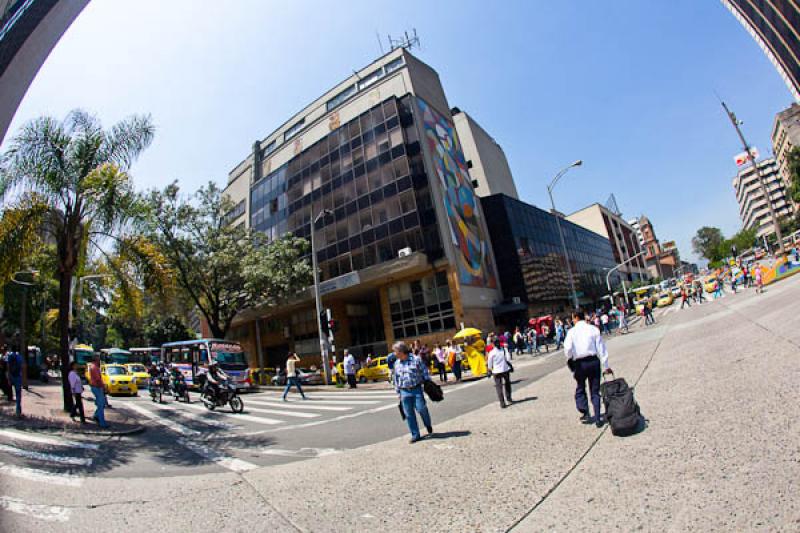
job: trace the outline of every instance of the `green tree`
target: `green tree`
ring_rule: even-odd
[[[80,109],[72,112],[61,122],[49,117],[38,118],[25,125],[12,140],[9,150],[0,158],[0,198],[9,205],[0,222],[0,253],[5,263],[1,273],[5,275],[18,267],[35,242],[45,237],[56,244],[58,292],[58,322],[64,410],[71,409],[72,399],[67,380],[70,342],[69,317],[73,277],[87,256],[90,247],[100,250],[110,240],[120,247],[135,246],[136,239],[127,233],[130,222],[136,214],[137,199],[128,170],[135,159],[150,143],[154,134],[154,128],[149,117],[135,116],[116,124],[106,132],[97,119]]]
[[[278,305],[308,286],[311,281],[311,267],[303,258],[308,249],[307,241],[288,234],[270,243],[266,242],[263,234],[246,229],[243,225],[235,226],[229,225],[226,216],[234,206],[213,182],[201,189],[190,199],[180,197],[178,185],[174,182],[162,191],[151,191],[146,200],[150,209],[146,231],[147,238],[156,245],[175,275],[175,281],[201,313],[215,337],[224,338],[238,312],[248,307]]]
[[[704,226],[698,230],[696,234],[692,239],[692,248],[695,253],[711,261],[716,261],[720,259],[719,253],[720,247],[724,240],[723,234],[719,228]]]
[[[181,340],[185,340],[195,338],[195,332],[188,328],[180,318],[174,315],[163,317],[153,317],[144,325],[144,335],[148,346],[159,346],[167,342]]]

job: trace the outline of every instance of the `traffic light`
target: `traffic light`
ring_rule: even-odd
[[[320,314],[320,322],[322,331],[326,336],[330,334],[330,327],[329,323],[330,321],[328,317],[328,310],[323,310]]]
[[[338,327],[338,323],[335,319],[330,319],[327,324],[328,330],[330,332],[334,333],[337,331]]]

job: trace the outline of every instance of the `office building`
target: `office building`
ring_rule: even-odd
[[[671,241],[662,245],[656,235],[652,223],[648,217],[643,215],[636,219],[628,222],[637,232],[640,237],[640,243],[641,247],[644,252],[644,261],[650,277],[665,279],[673,277],[680,267],[680,260],[675,242]]]
[[[567,216],[567,220],[591,230],[609,240],[615,260],[615,264],[620,265],[619,271],[625,280],[629,282],[649,279],[650,275],[645,265],[644,258],[640,255],[642,251],[636,231],[620,214],[599,203],[595,203]]]
[[[644,248],[644,237],[640,225],[640,218],[634,218],[629,220],[628,219],[628,224],[632,227],[636,235],[638,241],[640,245],[640,247]]]
[[[800,9],[794,0],[722,0],[724,4],[752,36],[779,72],[795,100],[800,100]]]
[[[63,34],[88,3],[88,0],[0,0],[0,143],[2,142],[15,113],[28,88],[44,62]]]
[[[476,193],[481,197],[499,193],[505,194],[513,198],[518,198],[517,190],[503,149],[471,116],[457,107],[451,110],[456,130],[462,145],[469,172],[472,178]]]
[[[493,326],[492,308],[501,301],[499,280],[481,206],[473,188],[461,144],[438,73],[403,48],[397,48],[342,81],[252,146],[249,155],[230,172],[226,193],[236,205],[230,215],[230,224],[243,223],[273,239],[287,232],[311,240],[312,220],[320,219],[314,229],[323,303],[340,325],[334,337],[337,353],[346,347],[358,356],[386,353],[395,339],[441,341],[454,334],[462,324],[487,329]],[[278,309],[250,309],[238,314],[232,335],[260,355],[266,366],[279,364],[290,349],[311,362],[319,362],[319,342],[312,289]]]
[[[572,308],[572,299],[563,251],[559,238],[555,215],[504,194],[496,194],[480,199],[485,213],[490,213],[487,222],[502,285],[504,303],[495,309],[497,322],[510,328],[525,322],[527,318],[566,311]],[[606,282],[607,273],[617,265],[608,238],[562,218],[561,225],[565,239],[569,261],[580,303],[590,308],[598,306],[602,297],[608,293]],[[619,285],[619,277],[613,272],[609,279],[613,288]]]
[[[778,164],[774,158],[761,159],[757,164],[759,171],[751,164],[739,171],[733,179],[733,186],[739,206],[739,214],[745,228],[756,228],[758,237],[774,234],[775,230],[766,197],[763,191],[766,189],[778,220],[786,216],[791,216],[794,211],[793,207],[787,196],[785,183],[781,180]]]
[[[780,112],[776,115],[771,136],[774,156],[778,165],[780,177],[788,191],[791,190],[791,179],[789,167],[789,155],[793,148],[800,147],[800,105],[793,103],[790,107]],[[797,209],[799,205],[794,204],[794,208]]]

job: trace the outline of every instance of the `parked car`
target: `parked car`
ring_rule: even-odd
[[[118,394],[125,394],[133,396],[138,395],[138,388],[134,376],[128,372],[125,366],[118,364],[105,364],[101,366],[101,375],[105,392],[111,395]],[[89,380],[89,371],[87,367],[86,374],[86,379]]]
[[[133,376],[135,382],[139,390],[140,389],[148,388],[150,375],[144,365],[139,363],[131,363],[124,365],[129,374]]]

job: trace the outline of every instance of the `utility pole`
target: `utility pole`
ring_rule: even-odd
[[[758,178],[761,190],[767,205],[775,232],[778,243],[778,248],[781,256],[785,257],[786,253],[783,241],[782,234],[777,216],[773,206],[771,198],[764,182],[762,173],[757,163],[754,151],[747,142],[740,128],[742,122],[738,120],[735,114],[727,106],[724,101],[720,102],[735,129],[747,156],[750,160]]]
[[[557,211],[555,206],[552,192],[559,179],[571,168],[583,165],[583,160],[578,160],[560,171],[553,179],[547,187],[548,194],[551,202],[552,213],[556,220],[557,229],[564,258],[568,281],[573,302],[574,309],[579,309],[579,302],[569,259],[568,251],[566,246],[563,232],[560,221],[561,217]]]

